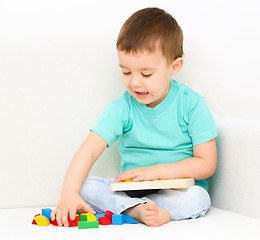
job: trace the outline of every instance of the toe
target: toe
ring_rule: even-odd
[[[151,201],[145,204],[146,210],[155,211],[157,208],[157,206],[155,202]]]

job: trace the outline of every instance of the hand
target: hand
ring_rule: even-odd
[[[56,219],[59,227],[60,226],[64,225],[66,227],[70,226],[69,225],[68,220],[68,216],[70,217],[72,221],[75,220],[77,211],[81,209],[87,212],[89,212],[94,214],[97,213],[91,209],[80,196],[77,192],[69,191],[65,193],[62,193],[61,199],[57,207],[57,209],[54,209],[51,214],[51,220],[54,221],[56,217]]]
[[[158,169],[156,165],[152,166],[144,167],[142,167],[126,171],[118,175],[118,176],[115,180],[115,182],[119,182],[128,179],[132,179],[132,181],[137,182],[141,181],[158,180]]]

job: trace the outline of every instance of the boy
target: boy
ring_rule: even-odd
[[[110,103],[73,158],[66,174],[58,207],[51,214],[52,220],[56,218],[59,226],[68,226],[67,216],[74,219],[77,210],[82,209],[88,212],[95,213],[93,208],[101,212],[111,210],[117,214],[125,213],[148,226],[154,227],[163,225],[171,220],[177,220],[201,217],[205,215],[211,204],[207,190],[208,186],[205,179],[211,176],[215,172],[217,161],[217,155],[215,139],[216,135],[216,127],[209,109],[203,97],[186,86],[171,79],[171,76],[177,74],[181,69],[183,64],[182,53],[183,36],[182,31],[174,18],[163,10],[156,8],[147,8],[134,13],[124,24],[119,34],[117,44],[119,63],[122,73],[122,78],[127,91]],[[184,191],[170,190],[110,193],[109,183],[130,179],[137,181],[165,179],[191,178],[196,178],[196,184]],[[86,177],[94,163],[105,149],[118,139],[119,141],[119,151],[121,156],[120,175],[115,179],[107,179],[91,176]]]

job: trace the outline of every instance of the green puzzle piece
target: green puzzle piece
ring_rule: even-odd
[[[99,228],[99,222],[97,221],[82,221],[78,222],[78,229],[84,229],[95,228]]]

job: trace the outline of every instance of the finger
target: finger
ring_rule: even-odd
[[[73,222],[75,220],[76,216],[76,210],[70,210],[69,213],[70,218]]]
[[[139,182],[143,180],[144,179],[140,176],[136,176],[138,177],[134,177],[133,180],[132,178],[133,182]]]
[[[52,221],[54,221],[56,216],[57,210],[55,208],[51,213],[51,215],[50,216]]]
[[[122,178],[122,174],[120,174],[115,178],[115,182],[120,182]]]
[[[132,174],[135,174],[131,171],[126,171],[122,173],[116,178],[117,182],[123,181],[128,179],[132,179],[134,175]]]
[[[89,212],[93,214],[96,214],[96,212],[84,202],[84,199],[81,205],[81,208],[85,210],[87,212]]]
[[[68,211],[66,210],[62,212],[62,222],[65,227],[68,227],[69,226],[68,219]]]
[[[134,177],[135,178],[139,176],[134,172],[130,172],[126,173],[126,174],[122,176],[121,181],[133,181]]]
[[[62,226],[61,212],[62,211],[58,210],[56,212],[56,219],[58,226]]]

